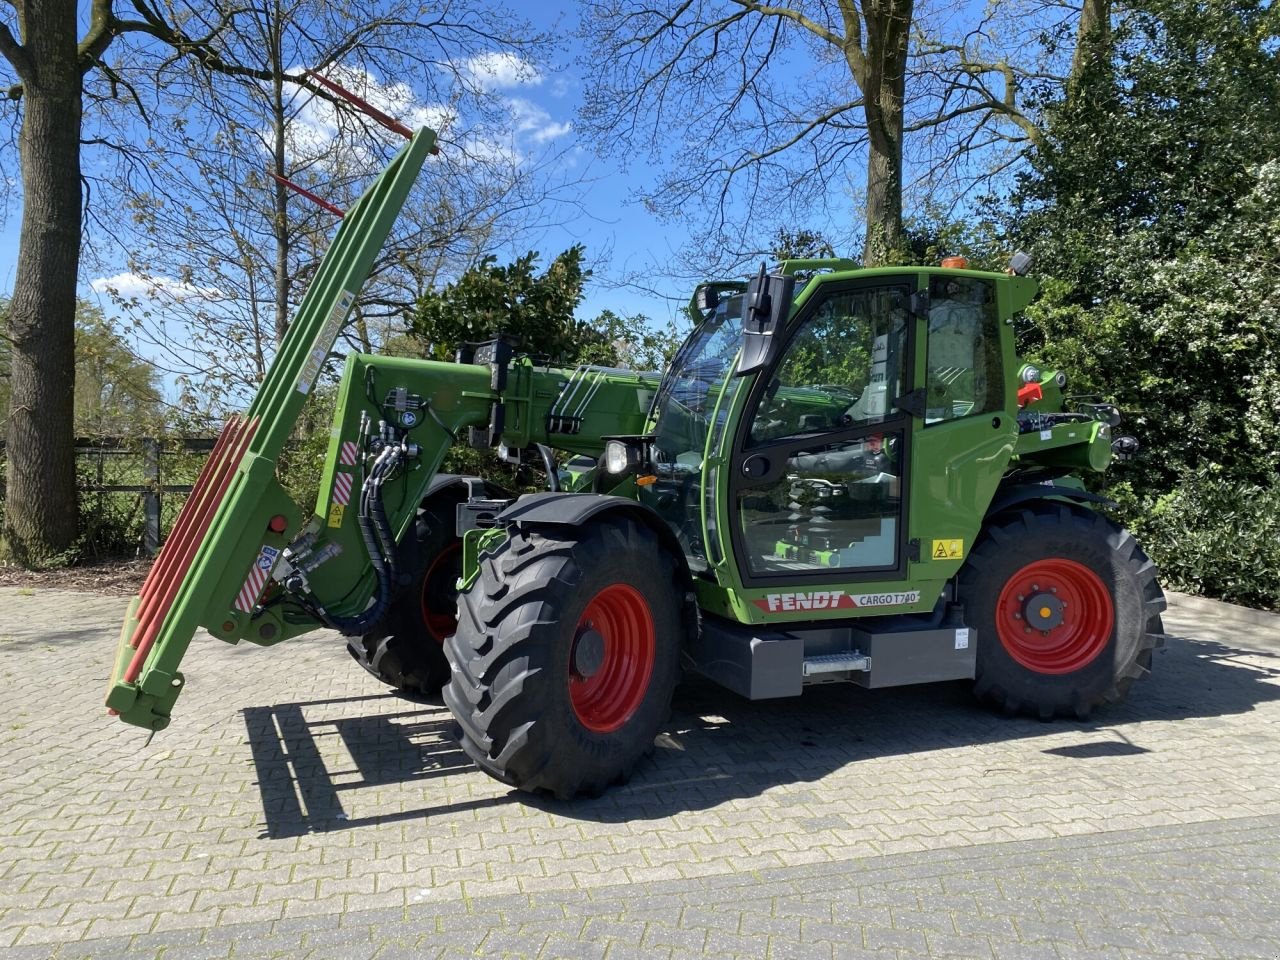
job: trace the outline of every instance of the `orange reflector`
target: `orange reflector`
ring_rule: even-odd
[[[647,486],[656,482],[658,478],[654,475],[646,475],[642,476],[637,476],[635,481],[638,486]]]

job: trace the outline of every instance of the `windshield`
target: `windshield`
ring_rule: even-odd
[[[658,512],[674,530],[695,570],[708,558],[702,531],[703,498],[713,496],[714,477],[702,484],[702,459],[710,430],[716,430],[713,446],[718,445],[729,405],[723,404],[713,425],[712,418],[720,397],[733,373],[742,342],[741,295],[724,300],[713,314],[703,321],[677,354],[654,402],[653,454],[656,483],[640,488],[640,499]],[[714,517],[714,504],[708,499],[708,517]]]
[[[722,302],[714,314],[700,324],[674,359],[672,366],[662,383],[654,405],[656,420],[653,430],[655,458],[658,463],[685,464],[696,469],[700,467],[711,416],[726,382],[731,375],[742,342],[741,295]]]

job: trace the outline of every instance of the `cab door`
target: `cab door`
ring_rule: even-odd
[[[830,284],[816,292],[794,321],[776,363],[756,378],[736,435],[728,493],[734,551],[744,586],[760,586],[821,581],[893,580],[905,575],[908,477],[912,428],[910,416],[895,403],[912,391],[915,319],[910,308],[917,278],[909,276]]]

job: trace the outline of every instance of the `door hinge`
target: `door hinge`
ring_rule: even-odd
[[[911,391],[893,400],[893,407],[917,418],[924,418],[926,413],[926,405],[927,397],[926,390],[922,387]]]
[[[917,538],[913,538],[908,541],[907,548],[907,557],[910,562],[920,562],[921,558],[921,541]]]

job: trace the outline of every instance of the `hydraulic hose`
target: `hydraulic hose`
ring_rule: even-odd
[[[539,443],[534,444],[542,459],[548,479],[549,488],[551,492],[560,492],[559,477],[551,450],[546,445]]]
[[[374,603],[356,616],[332,615],[317,604],[308,604],[316,616],[326,625],[347,636],[355,636],[365,634],[384,616],[391,601],[393,586],[395,582],[394,539],[382,500],[382,485],[399,465],[405,453],[403,444],[389,444],[380,452],[362,486],[359,504],[358,523],[363,541],[375,576]]]

